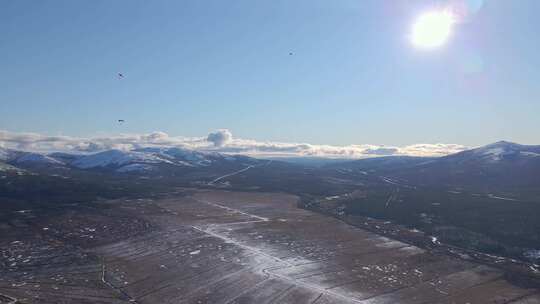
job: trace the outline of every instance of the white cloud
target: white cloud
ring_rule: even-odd
[[[226,129],[221,129],[210,133],[205,137],[191,137],[171,136],[163,132],[155,132],[148,134],[127,134],[87,138],[63,136],[50,136],[33,133],[23,133],[0,131],[0,147],[10,148],[31,151],[49,152],[54,151],[73,151],[81,153],[95,152],[110,149],[130,150],[138,148],[151,146],[174,147],[181,147],[195,150],[239,154],[262,157],[281,156],[296,157],[362,158],[389,155],[434,156],[441,156],[465,150],[465,146],[454,144],[418,144],[401,147],[373,145],[368,144],[343,146],[317,145],[303,143],[265,142],[247,139],[233,138],[232,133]]]
[[[213,146],[221,147],[231,142],[232,140],[232,133],[227,129],[219,129],[214,132],[211,132],[207,137],[207,141],[211,142],[215,145]]]
[[[407,146],[400,149],[400,153],[405,155],[428,156],[442,156],[459,152],[468,148],[464,146],[456,144],[443,144],[439,143],[437,144],[416,144]]]

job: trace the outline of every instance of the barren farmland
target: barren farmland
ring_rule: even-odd
[[[297,197],[285,194],[267,193],[250,193],[208,190],[189,190],[182,194],[153,199],[110,200],[88,209],[62,210],[44,217],[29,210],[19,214],[18,224],[0,228],[3,235],[1,249],[0,303],[318,303],[407,303],[540,303],[539,291],[529,286],[519,286],[507,279],[503,270],[429,251],[346,224],[334,218],[297,208]]]

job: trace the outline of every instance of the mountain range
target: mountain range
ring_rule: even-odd
[[[314,166],[308,162],[292,164],[275,159],[274,171],[268,170],[258,175],[270,173],[274,175],[285,172],[289,175],[305,175],[303,169],[308,168],[324,174],[336,170],[358,176],[368,174],[387,177],[404,184],[461,189],[473,188],[488,191],[492,189],[502,190],[540,187],[540,146],[522,145],[504,141],[500,141],[489,145],[441,157],[390,156],[347,161],[330,162],[323,166],[319,161]],[[169,175],[180,176],[186,172],[200,171],[222,173],[231,172],[251,166],[265,165],[268,161],[240,155],[231,155],[212,152],[204,152],[174,147],[148,147],[128,151],[120,150],[109,150],[87,154],[58,152],[52,153],[27,152],[9,149],[0,149],[0,171],[24,170],[45,172],[49,170],[66,172],[70,170],[81,171],[98,171],[104,173],[150,175]]]
[[[179,148],[158,148],[150,147],[126,151],[113,149],[91,154],[78,154],[59,152],[46,154],[42,153],[20,151],[8,149],[0,149],[0,162],[4,163],[5,170],[19,168],[23,169],[46,168],[57,168],[87,170],[98,170],[119,173],[145,173],[154,172],[166,167],[179,169],[184,168],[205,168],[229,166],[229,167],[255,165],[259,160],[239,155],[228,155],[217,153],[209,153]]]
[[[437,158],[429,157],[417,157],[395,156],[365,159],[342,163],[330,167],[359,172],[370,172],[390,177],[403,182],[421,186],[438,186],[445,187],[485,189],[508,189],[516,190],[523,187],[540,187],[540,146],[532,145],[522,145],[504,141],[494,143],[480,147]]]

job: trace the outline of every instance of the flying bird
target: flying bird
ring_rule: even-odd
[[[291,52],[289,52],[289,56],[292,56],[294,54]]]
[[[119,123],[123,123],[126,121],[122,119],[119,119],[118,121]]]
[[[122,73],[118,73],[118,77],[120,78],[124,78],[124,75]]]

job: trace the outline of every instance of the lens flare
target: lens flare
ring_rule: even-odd
[[[453,26],[456,22],[455,16],[448,10],[444,10],[440,11],[432,11],[424,13],[417,19],[412,28],[411,41],[415,46],[422,48],[435,48],[443,45],[448,39],[451,33]]]

